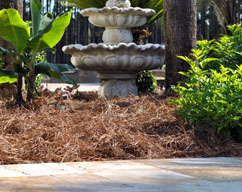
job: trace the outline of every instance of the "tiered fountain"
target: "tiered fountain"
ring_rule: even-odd
[[[153,69],[161,67],[164,62],[164,46],[157,44],[153,44],[139,45],[132,43],[133,39],[131,28],[144,25],[147,21],[147,17],[155,15],[155,11],[151,9],[143,9],[130,7],[130,0],[108,0],[105,7],[101,9],[93,8],[89,8],[81,11],[82,16],[89,16],[89,22],[96,26],[105,27],[105,30],[103,34],[103,39],[104,43],[96,44],[89,44],[88,46],[76,45],[71,45],[63,47],[63,51],[67,54],[71,54],[72,56],[71,61],[73,65],[80,69],[92,71],[97,71],[99,75],[101,84],[99,90],[99,96],[110,98],[114,96],[119,96],[138,95],[136,84],[136,73],[145,70]]]

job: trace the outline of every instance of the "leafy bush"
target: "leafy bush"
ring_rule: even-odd
[[[157,82],[154,77],[151,71],[149,70],[144,70],[146,71],[142,71],[137,74],[136,84],[138,88],[138,92],[151,92],[155,91],[155,90],[157,87]]]
[[[193,50],[192,56],[196,59],[192,60],[187,57],[179,57],[188,62],[191,68],[188,72],[180,72],[180,74],[185,75],[187,78],[185,82],[180,82],[177,86],[173,86],[173,88],[180,96],[178,99],[171,101],[180,105],[180,110],[178,112],[183,120],[187,120],[190,124],[194,125],[198,128],[204,127],[211,128],[215,128],[217,132],[226,137],[230,137],[233,136],[242,138],[242,61],[239,66],[238,64],[241,58],[237,57],[241,52],[241,45],[237,45],[237,39],[241,38],[241,34],[237,33],[234,37],[228,37],[229,41],[227,47],[223,47],[225,51],[221,54],[213,54],[214,58],[211,57],[210,53],[218,53],[218,47],[222,48],[222,44],[224,43],[225,35],[217,42],[210,43],[206,48],[199,46],[198,50]],[[234,27],[233,33],[242,26],[238,26],[238,28]],[[203,42],[198,42],[198,46],[204,43]],[[212,69],[209,68],[212,64]]]

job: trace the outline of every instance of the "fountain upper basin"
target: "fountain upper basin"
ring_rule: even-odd
[[[100,73],[116,73],[120,74],[125,73],[136,73],[143,70],[154,69],[161,67],[164,63],[164,59],[165,49],[164,45],[155,44],[138,45],[134,43],[125,44],[127,43],[121,43],[117,45],[107,45],[103,43],[99,44],[91,44],[87,46],[78,45],[74,45],[64,46],[63,49],[64,53],[72,55],[71,61],[74,66],[83,70],[96,71]]]
[[[138,27],[144,25],[147,21],[147,17],[155,15],[156,12],[154,10],[150,9],[133,8],[133,7],[126,8],[110,7],[105,7],[101,9],[94,8],[90,8],[80,11],[80,13],[84,16],[88,16],[89,18],[90,23],[91,23],[96,26],[100,27],[113,28],[125,28]]]

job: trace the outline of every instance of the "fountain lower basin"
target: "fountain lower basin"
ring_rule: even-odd
[[[153,69],[161,67],[164,62],[164,50],[165,50],[163,45],[155,44],[137,45],[134,43],[124,44],[126,43],[121,43],[118,45],[107,45],[103,43],[98,44],[91,44],[87,46],[78,45],[74,45],[64,46],[63,50],[65,54],[71,54],[72,56],[71,61],[74,66],[81,69],[85,70],[103,72],[107,73],[108,71],[114,73],[136,73],[140,71],[149,69]]]
[[[97,71],[99,74],[101,82],[99,93],[100,96],[109,98],[115,96],[119,96],[138,95],[136,84],[136,73],[143,70],[154,69],[161,67],[164,62],[165,47],[163,46],[165,45],[155,44],[138,45],[134,43],[125,44],[127,43],[121,43],[117,45],[109,45],[102,43],[99,44],[91,44],[86,46],[78,45],[74,45],[64,46],[63,49],[64,53],[72,55],[71,61],[74,66],[80,69],[92,71]]]

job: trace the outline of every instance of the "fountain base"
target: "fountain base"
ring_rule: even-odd
[[[126,97],[130,95],[134,95],[138,96],[138,91],[136,84],[136,75],[132,74],[99,74],[100,78],[100,85],[98,93],[99,97],[111,98],[117,96],[122,96]]]

